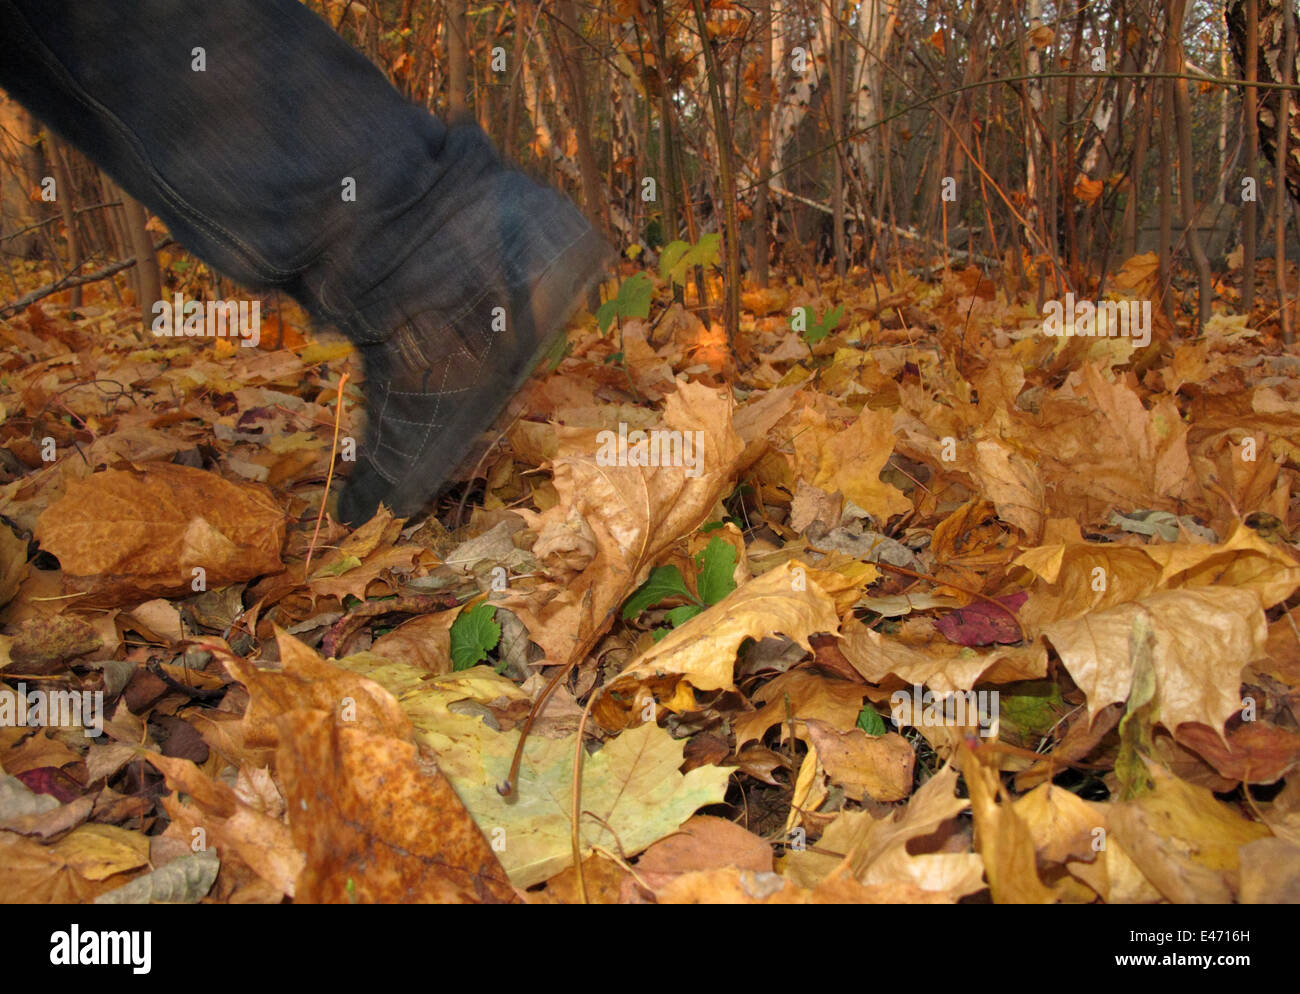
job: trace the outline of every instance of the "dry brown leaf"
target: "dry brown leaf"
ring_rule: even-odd
[[[803,725],[805,719],[819,720],[834,730],[847,731],[855,727],[867,689],[861,684],[829,678],[801,667],[775,677],[752,694],[752,700],[765,705],[757,711],[741,715],[733,722],[737,749],[754,739],[761,740],[770,727],[786,724],[790,713],[795,719],[795,735],[806,740],[807,732]],[[781,741],[788,739],[788,728],[782,727]]]
[[[432,763],[421,764],[413,743],[362,727],[347,727],[327,712],[296,710],[282,717],[278,767],[284,781],[294,842],[307,857],[294,892],[299,900],[336,903],[513,903],[519,900],[494,851],[445,778]]]
[[[700,432],[698,475],[687,475],[687,467],[599,466],[597,433],[584,429],[562,429],[552,466],[559,503],[545,512],[526,515],[537,533],[574,518],[580,519],[593,536],[594,555],[576,574],[566,571],[525,595],[517,596],[505,605],[516,612],[552,663],[566,663],[612,620],[615,609],[644,581],[655,562],[672,543],[696,530],[732,484],[743,444],[732,426],[732,403],[727,393],[684,381],[666,400],[663,425],[666,430]]]
[[[199,569],[208,589],[283,570],[279,554],[285,535],[285,514],[264,487],[227,481],[212,473],[174,464],[148,464],[140,469],[107,471],[69,483],[66,495],[41,515],[35,531],[41,546],[59,559],[68,591],[93,593],[77,603],[110,606],[137,602],[159,596],[189,595]]]
[[[1267,826],[1245,819],[1236,809],[1216,799],[1210,790],[1185,783],[1157,764],[1146,763],[1154,788],[1134,799],[1110,805],[1108,822],[1112,833],[1136,865],[1165,898],[1175,903],[1228,903],[1236,897],[1240,851],[1248,844],[1271,834]]]
[[[613,687],[625,689],[636,681],[668,675],[681,675],[697,690],[734,689],[733,674],[736,651],[746,638],[760,639],[779,632],[811,651],[810,635],[837,632],[839,625],[833,602],[801,565],[787,562],[734,590],[722,600],[673,631],[631,663],[620,674]]]
[[[7,904],[73,904],[88,903],[101,893],[120,885],[121,879],[91,879],[78,872],[70,862],[55,849],[7,831],[0,831],[0,902]]]
[[[962,758],[963,776],[970,793],[971,809],[975,824],[975,846],[983,861],[993,900],[998,903],[1037,904],[1054,902],[1055,894],[1038,878],[1034,839],[1027,824],[1018,814],[1001,784],[995,758],[990,766],[964,744],[958,748]]]
[[[1129,640],[1136,619],[1145,615],[1155,632],[1154,655],[1160,721],[1169,729],[1186,722],[1200,722],[1221,733],[1227,719],[1240,708],[1240,670],[1261,652],[1266,640],[1266,623],[1256,592],[1233,588],[1193,588],[1154,593],[1136,603],[1121,605],[1077,619],[1059,621],[1045,627],[1044,634],[1059,654],[1070,675],[1087,696],[1090,715],[1094,716],[1105,706],[1128,699],[1134,673]]]
[[[865,409],[853,423],[841,431],[834,428],[818,410],[809,407],[804,409],[792,443],[794,450],[792,463],[796,476],[828,493],[839,492],[880,522],[912,510],[912,502],[897,488],[880,480],[880,473],[894,450],[893,413],[884,409],[877,411]]]
[[[918,647],[910,646],[898,638],[885,636],[852,619],[845,623],[840,648],[845,656],[864,679],[873,684],[882,683],[891,674],[907,684],[925,686],[942,695],[971,690],[977,682],[1011,682],[1042,677],[1046,674],[1047,658],[1045,647],[1040,643],[1020,647],[1000,646],[980,651],[944,641],[934,641]]]
[[[805,720],[809,736],[830,781],[843,787],[848,798],[860,801],[867,797],[882,802],[901,801],[911,792],[916,754],[905,738],[893,732],[871,737],[859,728],[840,731],[812,718]]]
[[[276,722],[282,714],[295,710],[324,710],[344,720],[399,737],[411,736],[411,724],[397,701],[380,685],[356,674],[329,664],[295,638],[278,629],[275,635],[282,665],[279,672],[263,670],[233,655],[224,646],[213,644],[208,646],[234,678],[248,689],[251,699],[244,717],[244,742],[252,746],[279,744],[280,738]]]
[[[649,847],[636,862],[637,882],[656,893],[676,878],[684,874],[729,867],[761,873],[770,873],[774,869],[771,845],[747,830],[725,819],[712,816],[696,815],[686,821],[677,832]]]
[[[450,652],[450,628],[463,609],[458,607],[450,610],[415,617],[374,641],[369,652],[395,662],[405,663],[434,674],[452,673],[452,662]]]
[[[1300,764],[1300,734],[1263,721],[1251,721],[1227,732],[1226,741],[1213,729],[1203,724],[1186,724],[1178,726],[1173,733],[1179,744],[1199,754],[1222,776],[1230,780],[1251,783],[1273,783]]]
[[[263,671],[226,653],[218,653],[224,664],[250,691],[245,742],[278,742],[277,767],[284,784],[293,843],[307,858],[295,880],[295,897],[310,901],[513,901],[518,899],[492,849],[437,766],[419,761],[414,743],[414,729],[398,701],[377,682],[328,664],[296,640],[278,631],[282,672]]]
[[[775,873],[758,873],[752,870],[729,868],[694,872],[677,877],[657,892],[656,897],[660,904],[883,904],[929,904],[948,903],[945,896],[904,882],[864,885],[853,879],[847,870],[837,871],[808,889]]]
[[[0,529],[0,605],[8,603],[17,592],[28,571],[28,542],[20,538],[6,525]]]
[[[233,853],[264,881],[283,895],[293,897],[296,880],[303,867],[303,855],[295,846],[288,827],[280,819],[250,805],[225,783],[211,778],[199,767],[187,760],[149,754],[146,758],[163,773],[168,785],[173,791],[187,795],[185,803],[175,796],[163,798],[164,806],[173,822],[189,836],[189,842],[216,848],[225,860]]]
[[[1105,805],[1084,800],[1072,792],[1046,782],[1013,801],[1014,812],[1029,832],[1040,859],[1046,862],[1063,864],[1068,860],[1094,861],[1104,848]]]
[[[915,792],[911,800],[888,817],[876,820],[867,812],[842,812],[827,828],[818,843],[819,851],[792,852],[782,862],[782,872],[803,887],[814,888],[843,865],[857,882],[868,887],[901,887],[922,891],[931,899],[954,901],[984,888],[984,865],[979,855],[969,851],[969,838],[961,841],[957,851],[941,848],[953,830],[956,817],[968,807],[968,801],[954,796],[958,773],[949,765],[943,768]],[[842,858],[831,856],[831,852],[847,854]]]
[[[1240,899],[1242,904],[1300,905],[1300,847],[1279,838],[1264,838],[1247,844],[1240,849]]]
[[[1182,503],[1195,498],[1198,489],[1192,478],[1186,442],[1187,428],[1173,399],[1161,396],[1148,409],[1135,389],[1122,379],[1110,380],[1098,364],[1084,364],[1077,381],[1043,402],[1037,424],[1025,424],[1019,440],[1033,454],[1046,485],[1047,510],[1051,516],[1068,516],[1087,523],[1096,522],[1112,507],[1146,507],[1178,512]]]

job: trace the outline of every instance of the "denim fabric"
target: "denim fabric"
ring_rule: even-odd
[[[565,199],[504,165],[480,129],[471,124],[449,127],[399,96],[380,72],[297,0],[0,0],[0,85],[94,159],[128,191],[164,220],[181,243],[222,272],[253,288],[279,287],[360,343],[386,341],[400,324],[455,326],[457,313],[484,308],[483,294],[528,286],[590,227]],[[343,183],[349,176],[355,182],[356,202],[343,201]],[[195,48],[204,49],[206,71],[193,70]]]

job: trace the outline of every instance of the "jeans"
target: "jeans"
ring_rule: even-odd
[[[449,126],[399,96],[380,72],[297,0],[0,0],[0,86],[90,156],[126,190],[163,220],[179,242],[217,269],[252,288],[280,288],[360,344],[384,341],[395,326],[416,321],[420,314],[451,316],[487,286],[527,286],[590,227],[565,199],[505,167],[481,130],[472,124]]]

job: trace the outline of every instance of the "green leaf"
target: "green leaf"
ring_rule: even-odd
[[[689,603],[672,609],[666,612],[666,617],[674,628],[680,626],[693,617],[703,612],[704,607],[696,603]]]
[[[648,316],[653,295],[654,283],[651,277],[644,272],[639,272],[622,283],[618,297],[621,318],[644,318]]]
[[[868,705],[863,707],[857,719],[857,727],[872,736],[879,736],[885,734],[886,728],[882,716],[870,706]]]
[[[1003,691],[999,699],[999,716],[1004,726],[1008,726],[1023,734],[1045,735],[1058,723],[1061,714],[1066,710],[1059,686],[1050,680],[1038,681],[1026,681],[1016,685],[1014,693]]]
[[[720,235],[716,233],[709,233],[702,236],[695,245],[689,245],[683,241],[674,241],[663,249],[660,259],[660,277],[679,285],[685,285],[687,271],[690,267],[717,265],[720,258]]]
[[[814,322],[812,318],[813,314],[811,308],[804,307],[796,309],[804,311],[804,318],[806,329],[803,333],[803,337],[806,343],[810,345],[815,344],[826,338],[839,324],[844,314],[844,304],[828,312]]]
[[[654,568],[646,581],[628,598],[623,607],[622,616],[624,620],[636,617],[649,607],[673,596],[681,596],[694,601],[678,568],[671,564]]]
[[[618,298],[611,298],[600,305],[595,314],[598,326],[602,334],[607,333],[618,313]]]
[[[617,295],[604,303],[598,308],[595,316],[602,334],[607,332],[615,318],[643,318],[648,316],[653,295],[654,283],[650,276],[642,271],[622,282]]]
[[[684,284],[686,264],[684,260],[691,247],[686,241],[675,240],[666,246],[661,252],[659,270],[661,279],[670,280],[675,283]]]
[[[463,610],[456,618],[450,629],[450,644],[454,671],[465,670],[486,659],[488,652],[498,645],[501,634],[501,627],[494,619],[496,606],[484,601],[467,610]]]
[[[720,260],[720,235],[716,233],[708,233],[701,236],[698,242],[691,248],[686,257],[688,264],[699,266],[718,265]]]
[[[714,537],[703,551],[696,556],[696,563],[700,570],[696,579],[697,590],[705,605],[711,606],[715,604],[736,588],[734,574],[737,558],[737,553],[735,547],[719,537]]]

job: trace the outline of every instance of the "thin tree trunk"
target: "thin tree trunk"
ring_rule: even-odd
[[[758,25],[760,104],[757,123],[758,139],[758,180],[753,219],[753,280],[758,287],[767,287],[769,280],[769,261],[768,207],[770,190],[772,142],[771,125],[773,97],[772,62],[772,49],[773,41],[771,0],[760,0],[758,8]]]
[[[529,16],[533,6],[526,0],[518,0],[515,6],[515,14],[513,46],[511,61],[508,68],[510,76],[510,84],[506,116],[504,140],[502,144],[505,157],[510,160],[515,157],[524,60],[526,56],[526,43],[535,21]]]
[[[1210,318],[1213,293],[1212,275],[1208,258],[1202,245],[1198,228],[1199,216],[1194,186],[1195,168],[1192,146],[1190,102],[1187,79],[1172,79],[1175,116],[1179,147],[1179,169],[1181,210],[1186,231],[1186,240],[1198,277],[1198,332]],[[1186,0],[1172,0],[1170,17],[1167,73],[1181,73],[1184,62],[1182,39],[1182,29]]]
[[[70,167],[66,151],[61,141],[51,137],[51,163],[55,171],[58,204],[63,219],[68,256],[68,271],[73,274],[78,273],[83,261],[82,248],[77,226]],[[82,292],[79,284],[70,291],[70,305],[73,309],[82,307]]]
[[[1076,167],[1074,129],[1076,118],[1077,79],[1071,77],[1066,82],[1066,129],[1063,142],[1065,149],[1064,161],[1065,173],[1060,192],[1065,231],[1067,261],[1071,282],[1080,285],[1082,274],[1079,257],[1079,244],[1076,221],[1074,188],[1076,180]],[[1070,56],[1070,65],[1078,66],[1084,29],[1085,7],[1082,3],[1077,7]]]
[[[1137,107],[1138,119],[1132,163],[1129,173],[1128,192],[1123,220],[1123,258],[1130,258],[1136,254],[1137,232],[1140,216],[1138,207],[1141,182],[1147,157],[1156,97],[1154,89],[1147,87],[1142,92],[1141,100]]]
[[[1029,0],[1028,44],[1026,54],[1026,72],[1031,78],[1026,81],[1023,91],[1025,95],[1024,118],[1026,158],[1026,207],[1024,213],[1028,229],[1025,234],[1027,244],[1034,245],[1040,216],[1041,172],[1038,150],[1040,146],[1038,129],[1036,121],[1041,118],[1043,103],[1041,82],[1035,78],[1041,71],[1041,55],[1032,35],[1041,24],[1042,0]],[[1039,265],[1039,306],[1043,301],[1042,278],[1043,268]]]
[[[1159,189],[1159,273],[1163,307],[1169,321],[1172,325],[1175,317],[1172,280],[1172,217],[1173,201],[1170,177],[1174,162],[1172,128],[1169,111],[1173,103],[1173,89],[1171,80],[1166,79],[1161,84],[1163,113],[1161,117],[1159,146],[1160,150]]]
[[[1275,165],[1275,263],[1278,303],[1284,343],[1293,344],[1294,336],[1291,303],[1288,299],[1286,274],[1285,223],[1286,218],[1288,139],[1290,119],[1290,93],[1284,90],[1279,96]],[[1281,83],[1289,87],[1293,81],[1293,71],[1296,52],[1296,39],[1295,20],[1289,8],[1283,17],[1285,41]]]
[[[838,0],[829,0],[825,22],[825,42],[828,54],[827,78],[830,91],[830,130],[835,149],[832,171],[831,205],[832,213],[832,237],[836,275],[842,278],[847,271],[847,257],[844,209],[844,174],[842,150],[843,136],[844,104],[844,49],[843,32],[837,12]]]
[[[669,83],[665,69],[666,59],[665,24],[662,0],[646,0],[653,5],[653,19],[647,19],[649,23],[659,92],[659,118],[660,122],[659,151],[659,178],[656,186],[663,205],[662,235],[665,244],[678,239],[682,220],[678,204],[679,182],[676,175],[674,116],[669,91]],[[674,285],[674,295],[679,295],[679,289]]]
[[[740,303],[740,232],[738,216],[731,127],[727,111],[720,66],[707,32],[707,25],[701,0],[692,0],[703,51],[712,104],[722,186],[723,212],[725,230],[723,234],[725,295],[724,302],[724,328],[730,350],[733,356],[739,329]]]
[[[161,298],[161,284],[160,271],[154,246],[146,227],[147,217],[143,207],[123,191],[121,195],[126,221],[126,226],[137,265],[139,291],[137,301],[141,309],[143,325],[147,328],[151,325],[153,304]]]
[[[1245,131],[1243,156],[1246,165],[1244,176],[1254,181],[1254,196],[1243,203],[1242,243],[1243,247],[1242,284],[1242,312],[1249,317],[1254,308],[1257,243],[1258,195],[1260,187],[1256,173],[1259,156],[1258,107],[1258,91],[1256,87],[1247,85],[1244,97]],[[1258,81],[1258,0],[1246,0],[1247,18],[1245,64],[1245,78],[1252,83]]]
[[[124,193],[109,176],[100,171],[100,181],[106,202],[116,201],[119,206],[107,208],[108,220],[113,240],[113,256],[119,258],[131,256],[133,244],[127,231],[125,220]],[[133,265],[126,273],[128,286],[138,302],[140,298],[137,270]]]
[[[446,0],[446,25],[448,60],[448,119],[452,122],[462,121],[469,116],[468,93],[468,49],[467,0]]]
[[[610,229],[608,203],[591,139],[590,113],[585,72],[574,41],[578,34],[579,22],[572,0],[562,0],[557,6],[551,26],[556,49],[556,57],[551,63],[559,69],[567,88],[582,186],[583,204],[586,213],[608,233]]]

